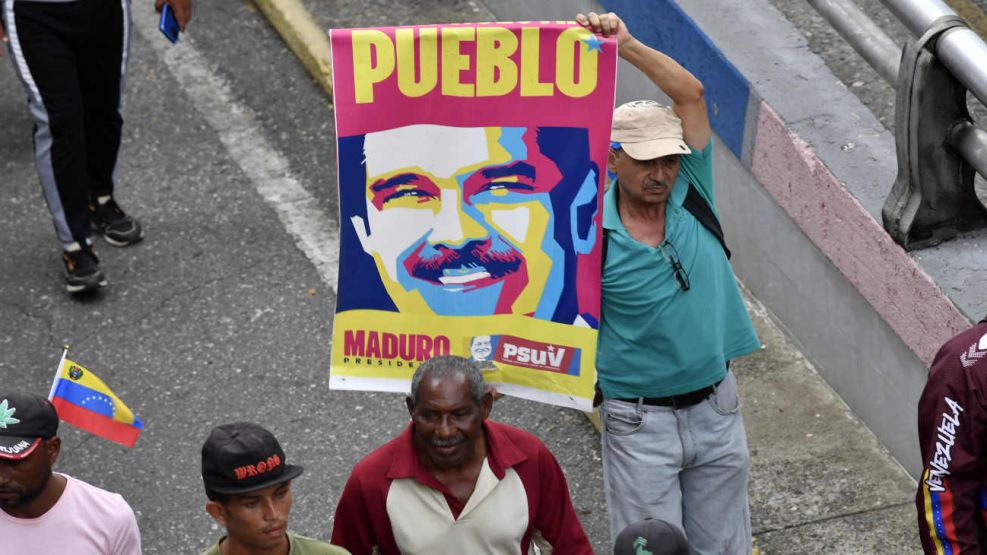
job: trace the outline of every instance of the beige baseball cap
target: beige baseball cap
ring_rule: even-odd
[[[692,152],[684,141],[681,121],[672,108],[664,106],[652,100],[638,100],[623,104],[614,110],[611,137],[611,141],[619,142],[628,155],[637,160],[649,160],[665,156],[677,154],[685,155]]]

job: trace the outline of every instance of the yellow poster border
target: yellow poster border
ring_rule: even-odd
[[[335,314],[330,385],[333,389],[355,389],[381,391],[396,391],[400,383],[409,381],[418,365],[432,356],[448,354],[470,357],[469,347],[472,337],[485,335],[520,338],[524,341],[553,347],[555,354],[564,348],[578,351],[578,371],[576,375],[495,361],[492,368],[484,368],[484,381],[498,386],[502,392],[539,401],[588,410],[592,399],[596,380],[595,361],[597,330],[586,326],[560,324],[519,315],[465,316],[456,317],[400,313],[376,310],[351,310]]]

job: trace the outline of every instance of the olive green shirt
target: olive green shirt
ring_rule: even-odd
[[[327,543],[307,537],[301,536],[288,532],[287,535],[290,544],[289,555],[350,555],[350,552],[340,547],[333,546]],[[225,539],[225,535],[212,547],[201,554],[204,555],[221,555],[219,544]]]

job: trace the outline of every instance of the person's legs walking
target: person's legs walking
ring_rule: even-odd
[[[35,122],[33,135],[37,168],[43,192],[53,218],[58,238],[64,249],[74,242],[91,242],[85,206],[87,202],[87,176],[82,99],[76,66],[76,54],[73,47],[76,31],[71,20],[77,11],[71,5],[24,2],[5,2],[4,9],[10,36],[13,64],[28,94],[29,106]]]
[[[80,79],[84,105],[90,201],[89,207],[93,225],[109,243],[118,246],[126,246],[140,241],[144,235],[143,230],[137,222],[122,211],[114,198],[116,168],[122,132],[121,100],[125,79],[130,37],[129,0],[93,0],[92,5],[91,22],[83,54],[80,58]]]
[[[629,524],[650,517],[666,521],[682,527],[682,501],[678,476],[681,468],[683,451],[676,417],[672,408],[645,406],[605,398],[600,411],[602,429],[601,438],[605,495],[610,516],[612,540]]]
[[[4,2],[3,15],[9,36],[11,56],[15,69],[27,92],[30,110],[35,119],[34,142],[38,174],[62,250],[68,291],[75,292],[96,289],[106,283],[91,249],[92,244],[88,210],[88,176],[82,100],[77,68],[77,46],[80,39],[79,26],[81,3]]]
[[[683,524],[692,552],[701,555],[733,555],[750,554],[752,550],[748,492],[749,457],[743,420],[740,411],[735,378],[731,371],[706,401],[679,412],[688,421],[689,437],[686,448],[685,468],[680,476],[683,499]]]

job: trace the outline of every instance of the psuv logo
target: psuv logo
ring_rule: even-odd
[[[579,374],[578,356],[580,351],[570,346],[543,343],[505,335],[501,337],[497,348],[496,361],[515,366],[575,375]]]
[[[556,370],[560,369],[561,365],[566,349],[562,348],[554,349],[556,347],[549,345],[545,350],[511,344],[506,344],[503,356],[505,360],[524,364],[528,363],[539,366],[546,366]]]

